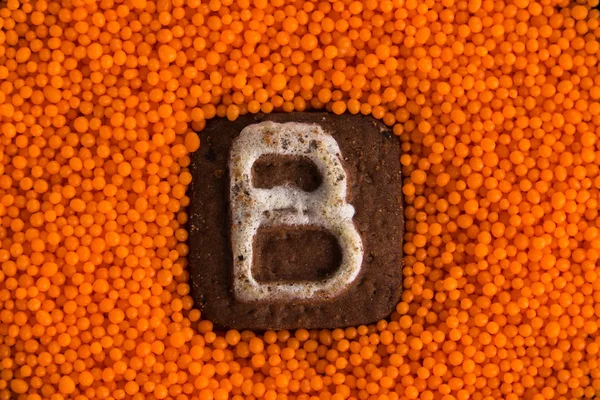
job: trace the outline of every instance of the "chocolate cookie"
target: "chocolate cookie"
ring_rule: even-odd
[[[257,329],[331,328],[370,323],[386,317],[393,311],[400,297],[402,280],[402,243],[403,229],[402,188],[399,141],[385,126],[369,117],[320,113],[287,113],[264,115],[247,115],[233,122],[223,119],[210,121],[201,135],[202,146],[192,157],[191,169],[193,180],[188,191],[191,201],[188,209],[189,263],[192,294],[204,317],[224,328]]]

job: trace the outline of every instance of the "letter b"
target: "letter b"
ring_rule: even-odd
[[[363,257],[363,246],[361,237],[353,222],[354,207],[346,201],[348,178],[341,161],[341,153],[337,142],[318,125],[292,122],[286,123],[264,122],[247,126],[235,140],[232,145],[229,157],[230,185],[231,242],[233,257],[233,293],[236,300],[245,303],[270,301],[287,302],[308,302],[318,299],[334,299],[349,289],[360,274]],[[325,229],[336,237],[341,251],[341,265],[334,274],[320,281],[291,281],[259,282],[252,274],[254,239],[260,227],[275,227],[279,226],[311,226]],[[322,183],[314,192],[306,192],[294,187],[280,186],[267,189],[253,187],[252,167],[259,158],[266,155],[276,155],[308,158],[315,164],[322,177]]]

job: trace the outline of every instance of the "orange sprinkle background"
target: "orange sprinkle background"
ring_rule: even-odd
[[[598,398],[600,394],[600,291],[599,266],[600,125],[599,20],[598,1],[532,0],[207,0],[6,0],[0,10],[0,399],[150,399],[247,400],[546,399]],[[212,117],[236,118],[245,113],[319,109],[371,115],[390,125],[402,144],[406,220],[403,299],[389,320],[355,328],[288,332],[217,332],[192,304],[188,286],[186,214],[189,154],[200,147],[199,132]]]

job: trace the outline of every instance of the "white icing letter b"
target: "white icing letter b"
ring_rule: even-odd
[[[246,127],[235,141],[231,149],[229,162],[230,176],[231,240],[233,255],[233,292],[236,299],[242,302],[261,302],[268,301],[303,302],[318,299],[333,299],[347,290],[359,275],[363,258],[363,247],[360,235],[353,222],[354,207],[346,202],[347,184],[347,174],[342,165],[339,146],[332,136],[324,132],[320,126],[312,124],[263,122]],[[296,281],[258,282],[252,274],[254,239],[260,226],[264,227],[287,226],[316,226],[327,230],[337,238],[342,257],[340,268],[332,275],[320,281]],[[268,189],[254,187],[252,181],[252,166],[262,155],[277,155],[308,158],[316,165],[322,177],[322,185],[311,193],[289,186],[280,186]]]

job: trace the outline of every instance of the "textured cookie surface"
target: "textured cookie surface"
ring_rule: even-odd
[[[233,122],[226,120],[212,120],[201,134],[202,146],[192,157],[191,169],[193,181],[188,191],[191,200],[188,212],[190,279],[194,299],[206,318],[223,328],[256,329],[329,328],[369,323],[385,317],[393,311],[401,294],[403,215],[401,195],[400,152],[399,141],[383,125],[368,117],[319,113],[290,113],[244,116]],[[255,145],[258,139],[265,141],[262,147]],[[309,139],[309,145],[302,147],[305,139]]]

